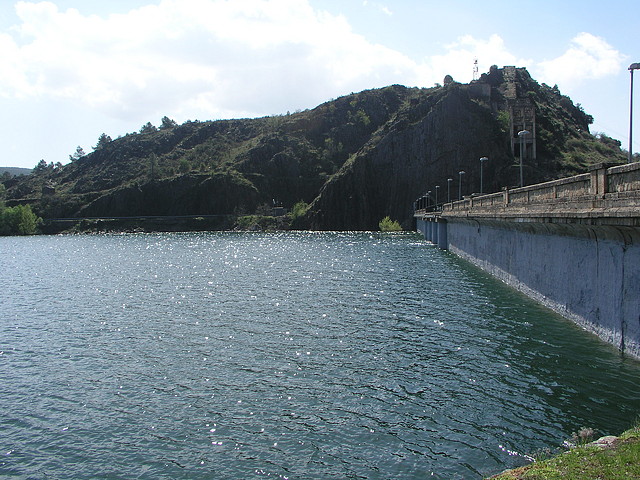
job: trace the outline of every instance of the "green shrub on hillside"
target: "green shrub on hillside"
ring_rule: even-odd
[[[504,134],[508,134],[510,130],[510,113],[507,111],[500,111],[497,115],[497,120],[501,130]]]
[[[301,200],[295,204],[294,205],[291,210],[290,215],[292,220],[294,220],[301,217],[307,212],[309,208],[309,204]]]

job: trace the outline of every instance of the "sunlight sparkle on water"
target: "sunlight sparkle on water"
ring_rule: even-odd
[[[412,234],[342,233],[224,233],[77,236],[0,238],[0,251],[10,252],[0,273],[3,307],[1,349],[0,425],[5,443],[0,475],[29,478],[85,478],[141,475],[147,478],[370,478],[419,479],[427,472],[439,479],[478,479],[527,462],[527,453],[554,446],[585,425],[609,433],[620,433],[640,412],[640,366],[574,326],[447,253],[431,247]]]

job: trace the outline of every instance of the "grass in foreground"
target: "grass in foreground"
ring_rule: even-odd
[[[587,445],[574,448],[567,452],[550,459],[505,472],[490,479],[497,480],[583,480],[587,479],[600,480],[640,480],[640,425],[624,433],[609,447],[604,448],[591,445]]]

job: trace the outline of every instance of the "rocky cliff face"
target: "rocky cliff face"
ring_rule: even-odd
[[[590,117],[556,89],[536,83],[523,68],[493,69],[472,85],[447,82],[447,86],[422,89],[395,86],[352,94],[323,104],[314,109],[285,116],[210,122],[190,122],[170,128],[125,136],[101,146],[92,153],[65,166],[41,166],[31,175],[5,181],[7,204],[30,203],[42,217],[216,214],[248,214],[263,210],[275,200],[289,208],[301,199],[311,205],[305,217],[300,219],[299,227],[318,229],[376,229],[380,219],[387,215],[410,228],[413,201],[430,190],[433,200],[437,192],[439,202],[480,191],[480,156],[490,157],[484,166],[484,191],[492,191],[518,183],[517,154],[514,150],[514,105],[524,102],[536,115],[537,154],[528,159],[525,172],[528,184],[582,171],[592,162],[625,160],[617,141],[606,137],[594,138],[588,131]]]
[[[339,172],[327,182],[312,205],[308,219],[313,229],[375,229],[380,219],[386,215],[403,221],[408,228],[412,212],[413,201],[430,189],[435,200],[435,186],[439,185],[439,201],[447,200],[447,178],[455,178],[451,185],[451,197],[458,197],[458,171],[464,170],[462,189],[464,194],[479,190],[479,157],[490,156],[492,163],[485,170],[486,190],[496,189],[501,182],[509,181],[512,159],[508,151],[504,136],[490,111],[473,101],[465,90],[456,84],[440,91],[415,99],[371,137],[365,146],[343,166]]]

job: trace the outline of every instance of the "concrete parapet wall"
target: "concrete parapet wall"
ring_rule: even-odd
[[[443,218],[483,218],[506,219],[523,222],[564,223],[577,223],[599,225],[615,225],[640,226],[640,162],[608,168],[604,165],[598,165],[589,173],[515,189],[504,188],[502,192],[487,195],[467,197],[463,200],[450,203],[444,205],[441,214]]]
[[[607,192],[625,192],[640,191],[640,163],[632,163],[624,165],[609,168],[607,171]]]

